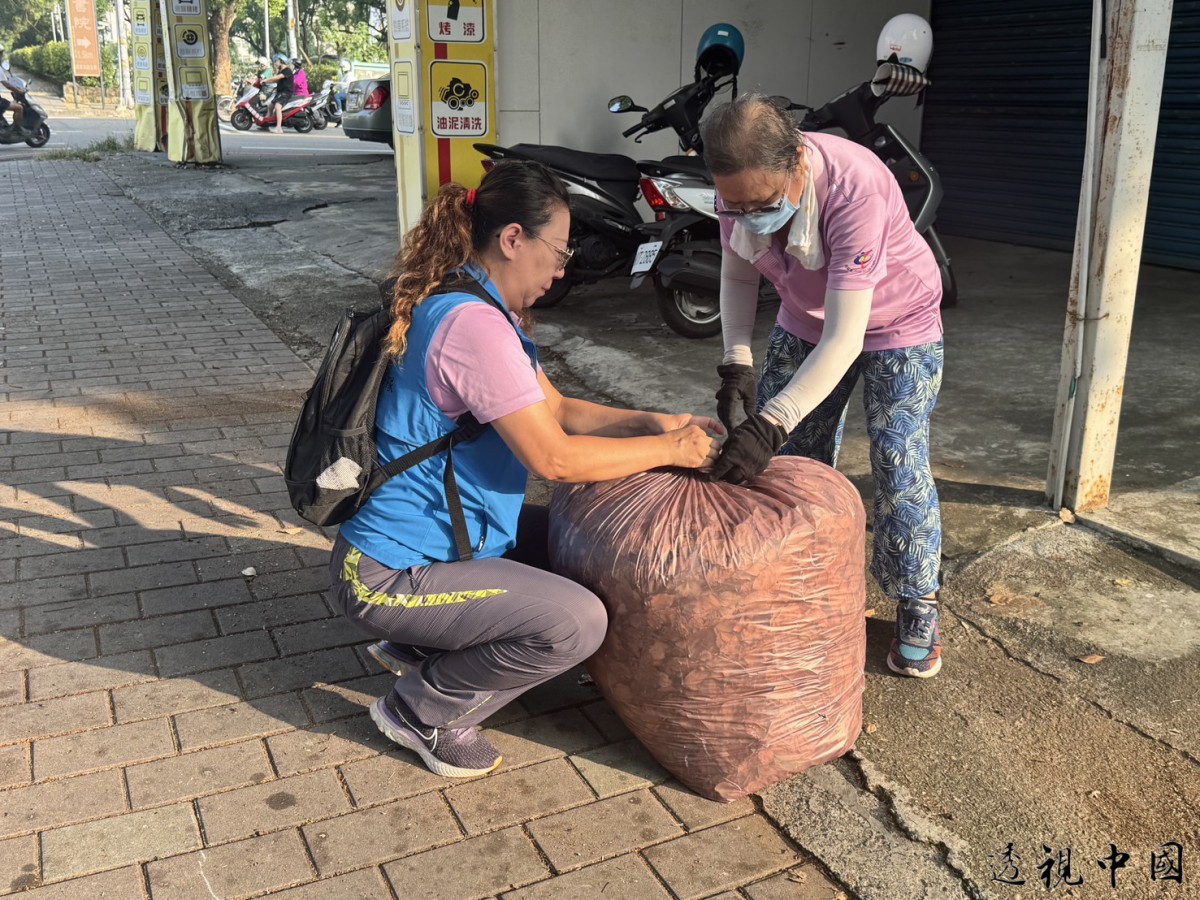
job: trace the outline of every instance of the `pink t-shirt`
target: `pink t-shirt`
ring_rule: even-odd
[[[893,175],[870,150],[844,138],[820,133],[805,133],[804,140],[821,156],[829,188],[823,199],[818,182],[820,230],[826,263],[823,269],[809,270],[786,251],[788,227],[775,234],[766,253],[752,262],[774,284],[782,300],[777,320],[781,328],[814,345],[820,338],[824,322],[825,290],[874,290],[863,350],[898,349],[937,341],[942,337],[940,274],[931,250],[913,226],[901,192]],[[734,221],[721,218],[721,241],[724,252],[733,253],[729,243]]]
[[[469,411],[484,424],[544,400],[545,396],[532,366],[511,324],[506,322],[499,310],[486,303],[463,303],[447,314],[432,339],[426,360],[426,378],[431,400],[452,420]]]

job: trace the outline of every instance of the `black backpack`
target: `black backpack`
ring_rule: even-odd
[[[381,387],[391,361],[383,354],[383,342],[392,320],[387,306],[368,312],[348,310],[336,328],[311,388],[306,394],[289,445],[283,473],[293,508],[308,521],[321,526],[338,525],[350,519],[384,481],[444,451],[447,456],[444,484],[460,560],[473,556],[453,467],[453,445],[474,439],[488,427],[477,422],[469,412],[457,420],[458,428],[384,466],[379,465],[374,437],[376,409]],[[429,296],[459,291],[473,294],[499,308],[510,322],[507,311],[474,279],[464,279],[439,285]],[[323,486],[317,482],[336,464],[343,469],[342,477],[333,480],[347,486]],[[392,279],[379,288],[386,299],[391,294]]]

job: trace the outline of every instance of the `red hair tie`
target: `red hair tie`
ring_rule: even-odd
[[[476,189],[473,188],[468,190],[466,198],[466,204],[468,208],[473,208],[475,203],[476,193]]]

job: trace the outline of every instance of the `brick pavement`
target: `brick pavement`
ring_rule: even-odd
[[[356,632],[332,613],[322,595],[330,534],[301,525],[289,507],[279,468],[299,395],[311,371],[95,167],[78,163],[10,162],[0,189],[5,246],[0,283],[0,728],[0,894],[34,888],[33,897],[143,898],[252,897],[623,898],[677,897],[824,898],[836,890],[747,800],[727,805],[706,802],[674,783],[629,734],[599,695],[572,674],[526,695],[486,723],[506,759],[502,770],[484,779],[453,783],[430,773],[378,735],[364,711],[388,686]]]

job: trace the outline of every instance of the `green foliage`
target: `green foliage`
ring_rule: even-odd
[[[16,67],[28,72],[36,78],[40,78],[60,86],[72,80],[72,70],[69,44],[63,40],[15,50],[9,56]],[[115,86],[117,78],[117,47],[113,44],[106,44],[102,47],[101,56],[105,86]],[[95,77],[80,77],[77,82],[82,86],[99,86],[100,80]]]
[[[130,132],[119,138],[111,136],[92,143],[84,148],[57,148],[45,151],[36,158],[43,161],[52,160],[68,160],[88,162],[96,162],[108,156],[135,150],[134,133]]]
[[[55,5],[61,6],[61,0],[0,0],[0,41],[8,48],[35,45],[52,39],[51,10]]]
[[[336,63],[319,63],[305,67],[310,92],[316,94],[325,80],[336,81],[338,77],[338,68]]]

